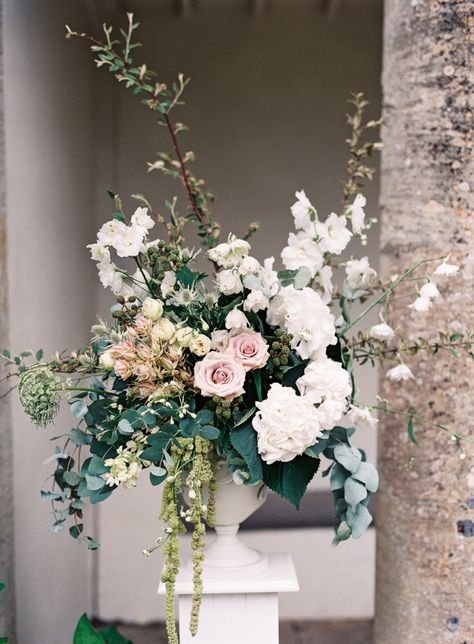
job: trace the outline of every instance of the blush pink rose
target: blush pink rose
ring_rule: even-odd
[[[249,370],[261,368],[265,365],[269,358],[268,348],[268,344],[260,333],[256,332],[244,332],[230,338],[226,351],[232,355],[242,364],[247,371]]]
[[[195,364],[194,371],[194,384],[200,390],[202,395],[208,397],[217,396],[230,400],[244,393],[243,387],[246,375],[246,371],[242,364],[236,361],[232,355],[211,351],[203,359]]]

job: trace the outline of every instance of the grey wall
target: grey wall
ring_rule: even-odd
[[[92,70],[85,48],[75,47],[64,40],[64,22],[85,26],[84,3],[68,1],[5,0],[5,52],[8,242],[10,290],[9,296],[11,343],[13,350],[42,347],[48,355],[57,348],[78,346],[85,342],[95,313],[90,304],[90,293],[95,283],[95,275],[85,246],[93,236],[95,227],[91,212],[94,199],[94,159],[92,109]],[[17,621],[19,644],[64,644],[71,641],[73,624],[90,603],[89,567],[93,555],[65,534],[56,535],[49,532],[50,506],[40,499],[39,491],[49,485],[50,466],[40,465],[54,450],[47,437],[69,430],[71,421],[67,412],[60,417],[55,428],[37,430],[30,424],[12,396],[12,411],[15,523]]]

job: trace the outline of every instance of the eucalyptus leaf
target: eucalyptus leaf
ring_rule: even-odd
[[[298,269],[294,278],[294,288],[300,290],[307,286],[310,282],[312,277],[311,272],[307,266],[303,266]]]
[[[88,410],[87,406],[83,400],[78,400],[72,403],[71,402],[70,408],[72,415],[76,418],[81,419],[84,417]]]
[[[351,472],[356,472],[358,469],[362,460],[362,456],[360,452],[357,448],[350,446],[346,444],[338,444],[334,449],[334,456],[337,462]]]
[[[374,492],[378,489],[379,481],[379,476],[377,471],[375,467],[371,464],[366,462],[362,462],[359,467],[356,473],[353,474],[353,478],[364,483],[366,487],[370,492]]]
[[[127,419],[123,418],[119,421],[119,422],[117,426],[118,432],[124,435],[130,435],[134,433],[135,431],[134,427],[131,424]]]
[[[87,488],[90,490],[95,491],[101,489],[104,485],[105,483],[103,479],[98,476],[94,476],[92,475],[86,474],[85,478],[86,480]]]
[[[79,475],[75,472],[69,471],[65,471],[63,474],[63,478],[66,483],[71,486],[74,486],[78,485],[81,479],[80,475]]]
[[[367,490],[364,484],[356,480],[351,477],[346,479],[344,486],[344,498],[347,503],[354,513],[355,512],[357,505],[363,500],[367,497]]]
[[[199,432],[202,437],[208,440],[215,440],[219,437],[220,433],[219,429],[215,427],[210,425],[205,425],[207,426],[202,427]]]
[[[348,508],[346,513],[347,521],[352,530],[352,536],[356,539],[360,538],[370,525],[372,521],[372,517],[370,513],[364,505],[358,504],[354,513],[350,507]]]

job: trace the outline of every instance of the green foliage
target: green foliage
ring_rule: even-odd
[[[303,454],[288,462],[277,462],[270,465],[263,463],[263,480],[268,487],[281,496],[285,498],[298,508],[305,493],[307,486],[317,471],[320,464],[320,459]]]
[[[258,453],[257,446],[257,435],[249,419],[244,424],[233,429],[230,433],[231,444],[242,457],[250,475],[248,483],[252,484],[262,480],[263,474],[262,461]]]
[[[73,636],[73,644],[133,644],[132,642],[121,635],[115,627],[107,627],[99,631],[93,627],[86,613],[84,613],[79,620]]]

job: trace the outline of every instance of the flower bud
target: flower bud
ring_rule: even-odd
[[[150,320],[155,321],[159,320],[162,316],[163,312],[163,303],[159,300],[148,297],[144,301],[142,307],[142,313],[144,317]]]
[[[114,367],[115,363],[115,359],[113,358],[111,350],[106,351],[100,355],[99,360],[99,366],[104,369],[108,371],[111,371]]]

